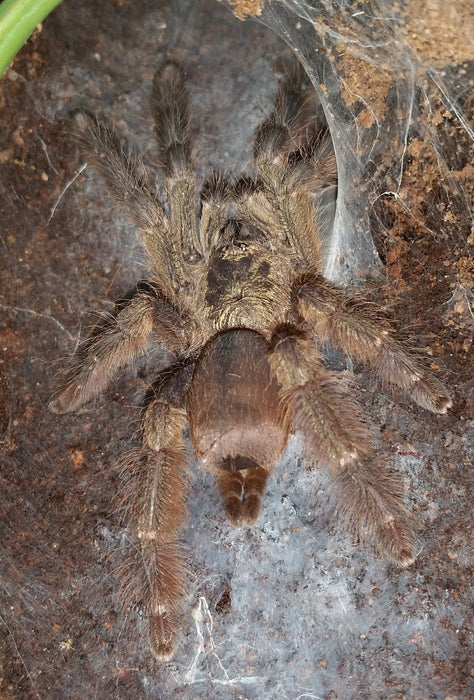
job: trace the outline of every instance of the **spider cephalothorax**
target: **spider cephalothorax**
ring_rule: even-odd
[[[153,84],[151,107],[167,189],[167,209],[149,189],[142,161],[125,152],[113,131],[85,112],[76,111],[71,122],[83,157],[100,171],[115,199],[124,205],[138,227],[152,267],[151,278],[105,327],[83,344],[65,378],[64,388],[51,404],[56,412],[73,411],[101,391],[121,367],[143,354],[152,343],[161,345],[176,359],[161,373],[143,420],[143,445],[128,456],[123,472],[127,527],[136,546],[137,560],[123,577],[123,595],[143,605],[150,620],[152,649],[159,658],[169,658],[175,647],[177,614],[184,594],[187,563],[178,535],[186,517],[186,458],[183,431],[188,423],[195,452],[214,476],[230,521],[236,525],[255,523],[266,482],[283,450],[290,431],[302,431],[309,461],[330,468],[341,514],[362,535],[372,537],[381,552],[403,567],[413,562],[416,537],[410,516],[403,503],[401,481],[372,453],[372,432],[342,378],[325,366],[320,349],[326,342],[371,367],[383,381],[405,390],[420,406],[442,414],[452,405],[445,387],[426,371],[421,361],[397,338],[378,307],[356,295],[347,294],[323,279],[317,210],[319,194],[336,181],[335,160],[328,135],[317,127],[315,98],[299,68],[291,71],[280,87],[273,113],[259,129],[254,152],[259,176],[232,184],[215,173],[203,187],[197,211],[195,179],[190,159],[187,98],[181,69],[170,61],[157,72]]]

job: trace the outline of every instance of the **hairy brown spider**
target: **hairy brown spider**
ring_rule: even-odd
[[[300,69],[295,69],[282,81],[273,113],[258,131],[254,155],[260,176],[233,184],[214,173],[201,191],[198,216],[195,179],[191,162],[187,96],[180,67],[169,61],[155,75],[150,103],[167,190],[167,207],[150,191],[142,161],[124,150],[114,132],[96,118],[77,110],[71,121],[83,157],[100,171],[115,199],[124,205],[138,228],[153,269],[151,279],[105,326],[82,346],[66,376],[63,391],[51,402],[54,412],[72,412],[103,390],[120,368],[142,355],[152,343],[161,345],[176,358],[160,375],[143,419],[143,445],[128,456],[124,470],[126,521],[139,556],[123,578],[123,596],[143,604],[150,622],[152,651],[161,659],[171,657],[177,640],[176,620],[185,591],[187,561],[178,534],[185,521],[187,485],[184,431],[187,421],[195,451],[214,476],[229,520],[236,526],[255,524],[267,480],[285,447],[290,430],[303,432],[307,459],[330,468],[341,514],[360,535],[374,539],[380,551],[402,567],[414,560],[416,538],[411,517],[403,503],[401,480],[372,453],[372,431],[342,378],[324,364],[320,348],[327,343],[371,367],[384,382],[403,389],[420,406],[442,414],[452,405],[447,390],[395,334],[378,306],[356,295],[346,294],[323,278],[316,194],[335,183],[336,167],[330,137],[315,124],[316,98]]]

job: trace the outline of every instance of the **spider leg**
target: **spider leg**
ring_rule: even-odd
[[[186,553],[179,540],[179,532],[187,519],[186,495],[188,491],[188,483],[186,477],[186,455],[183,432],[186,422],[186,414],[183,403],[184,389],[192,372],[192,367],[185,366],[174,373],[170,373],[162,386],[159,394],[146,410],[143,431],[143,446],[127,456],[122,474],[124,485],[124,518],[130,537],[135,547],[135,554],[125,567],[122,576],[120,597],[124,605],[134,603],[143,606],[149,621],[151,644],[154,653],[160,660],[167,660],[172,656],[176,642],[176,621],[186,589],[185,583],[188,573]]]
[[[291,78],[283,82],[277,97],[274,111],[270,117],[261,127],[257,135],[255,150],[256,163],[260,172],[262,188],[243,188],[239,194],[239,210],[243,218],[264,229],[270,237],[275,237],[287,246],[296,264],[314,270],[321,269],[321,245],[316,226],[317,209],[314,194],[323,190],[336,179],[336,164],[329,133],[321,133],[310,142],[301,141],[301,131],[312,121],[305,106],[306,100],[302,72],[300,68],[295,79]]]
[[[332,474],[338,494],[338,511],[362,537],[373,537],[381,551],[399,565],[406,566],[413,561],[416,539],[409,514],[402,501],[403,488],[399,478],[383,463],[374,461],[371,444],[373,434],[360,409],[352,399],[338,376],[322,365],[318,352],[308,338],[286,325],[277,330],[271,342],[270,363],[280,383],[283,399],[291,402],[293,413],[293,427],[304,434],[307,456],[318,464],[327,464]]]
[[[165,171],[168,201],[170,209],[170,221],[174,236],[169,242],[174,250],[174,258],[181,267],[181,280],[186,281],[189,276],[189,264],[198,262],[203,252],[197,229],[195,204],[195,179],[191,161],[191,151],[188,124],[189,120],[188,97],[181,68],[173,62],[167,62],[156,72],[153,82],[150,106],[155,125],[155,133],[159,146],[161,163]]]
[[[94,116],[77,109],[71,116],[71,128],[83,158],[97,169],[104,179],[112,196],[116,201],[124,206],[141,233],[141,240],[153,266],[157,282],[166,295],[172,295],[175,288],[175,271],[169,245],[169,223],[161,204],[149,189],[147,177],[142,160],[138,157],[134,157],[129,150],[125,150],[114,131],[108,127]]]
[[[290,154],[306,148],[308,144],[323,127],[319,124],[317,112],[319,104],[317,96],[301,63],[297,61],[293,61],[288,65],[284,67],[284,75],[280,82],[272,114],[262,127],[257,139],[257,153],[261,144],[269,135],[266,131],[268,126],[279,125],[283,128],[277,132],[272,130],[272,150],[282,158]]]
[[[452,404],[449,394],[444,385],[426,370],[423,364],[410,349],[397,339],[388,321],[383,315],[378,305],[356,296],[351,297],[336,289],[320,277],[314,277],[296,285],[293,292],[295,303],[300,314],[310,326],[319,342],[330,341],[339,349],[372,367],[384,382],[402,388],[418,405],[437,413],[446,413]]]
[[[186,347],[189,328],[177,310],[158,293],[140,292],[114,317],[107,318],[105,326],[83,344],[66,373],[64,380],[64,388],[50,403],[50,409],[57,413],[73,412],[90,399],[102,392],[121,367],[130,364],[144,354],[148,348],[152,332],[158,337],[160,344],[170,351],[181,351]]]

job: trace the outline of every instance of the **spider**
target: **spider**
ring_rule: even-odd
[[[446,387],[425,369],[421,358],[397,335],[377,304],[338,288],[323,277],[318,197],[337,181],[335,158],[327,128],[316,123],[317,99],[301,68],[291,69],[281,81],[273,112],[258,130],[254,155],[257,175],[231,182],[215,172],[204,185],[198,198],[192,163],[187,95],[182,68],[168,61],[154,75],[150,104],[168,196],[166,205],[150,190],[142,161],[125,149],[112,129],[84,111],[75,111],[70,120],[82,157],[99,171],[116,201],[123,204],[138,228],[152,267],[151,279],[137,288],[136,295],[81,346],[65,375],[62,390],[50,403],[56,413],[72,412],[101,392],[121,368],[144,354],[153,343],[167,350],[172,360],[160,373],[143,417],[142,446],[126,456],[123,471],[125,520],[138,557],[122,576],[122,598],[139,602],[148,617],[153,654],[164,661],[172,656],[179,633],[179,618],[186,589],[189,562],[179,534],[186,521],[188,484],[184,431],[189,430],[196,455],[214,476],[229,521],[236,526],[255,524],[266,484],[293,430],[303,433],[307,460],[330,470],[340,513],[358,534],[374,541],[381,553],[403,568],[414,561],[417,543],[413,519],[404,504],[402,482],[373,452],[374,431],[352,397],[349,383],[325,364],[322,351],[327,342],[374,370],[383,382],[404,390],[418,405],[441,415],[452,405]]]

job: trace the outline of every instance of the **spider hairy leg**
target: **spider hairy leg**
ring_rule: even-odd
[[[339,349],[351,356],[367,364],[376,371],[383,382],[399,387],[421,406],[433,412],[443,414],[451,407],[452,402],[446,387],[426,369],[413,350],[397,339],[388,321],[377,304],[355,296],[351,297],[336,289],[319,276],[295,285],[293,292],[293,296],[299,312],[321,341],[330,341]]]
[[[336,164],[331,142],[328,134],[318,140],[313,137],[312,142],[302,142],[301,135],[304,126],[311,122],[310,116],[300,116],[299,111],[305,99],[301,81],[293,84],[288,80],[281,85],[273,114],[261,127],[256,138],[255,157],[265,192],[258,192],[256,196],[250,195],[244,190],[241,196],[241,212],[252,221],[272,221],[272,235],[287,245],[296,265],[316,270],[321,269],[321,240],[315,228],[317,216],[314,193],[324,189],[336,181]],[[273,211],[273,216],[268,217],[268,210]]]
[[[298,189],[303,186],[311,193],[317,192],[326,186],[337,183],[337,167],[331,139],[325,122],[320,123],[317,117],[319,104],[315,91],[309,87],[309,81],[301,65],[296,65],[281,83],[276,100],[274,110],[269,119],[262,124],[257,135],[255,153],[257,160],[264,171],[262,176],[266,185],[276,189],[284,183],[288,189]]]
[[[105,181],[110,193],[117,203],[121,204],[140,230],[142,243],[158,276],[157,280],[166,295],[171,294],[173,289],[172,282],[174,276],[173,263],[170,259],[166,234],[169,224],[161,203],[150,191],[145,168],[141,159],[133,156],[129,149],[125,149],[115,132],[96,117],[80,110],[75,110],[70,117],[71,130],[83,158],[96,168]]]
[[[256,148],[256,153],[285,166],[288,154],[296,150],[307,141],[307,133],[310,126],[315,120],[315,108],[316,96],[314,90],[308,90],[309,82],[304,70],[300,64],[292,64],[290,70],[286,72],[280,84],[275,103],[274,110],[268,120],[263,123],[257,135]]]
[[[101,328],[86,341],[75,357],[72,366],[67,370],[64,380],[65,388],[50,403],[50,409],[57,413],[74,412],[90,399],[102,392],[120,368],[130,364],[144,354],[148,348],[152,332],[157,333],[162,344],[170,351],[178,351],[187,345],[187,330],[184,326],[184,322],[177,310],[166,300],[154,293],[140,292],[115,316],[107,318],[105,326]]]
[[[333,470],[333,482],[338,503],[336,510],[363,540],[374,541],[380,553],[402,568],[413,564],[419,549],[419,540],[416,533],[414,519],[403,503],[403,485],[398,476],[391,471],[387,465],[374,458],[363,461],[354,459],[340,465],[339,470]]]
[[[195,204],[195,178],[191,162],[191,151],[188,125],[189,119],[188,97],[182,70],[178,65],[172,62],[167,62],[155,74],[153,82],[150,106],[155,125],[155,133],[159,146],[161,162],[165,172],[171,227],[174,233],[168,242],[175,250],[175,264],[180,264],[182,278],[187,279],[187,264],[198,262],[203,251],[197,230]]]
[[[64,382],[65,386],[58,396],[52,399],[48,407],[56,413],[73,412],[90,399],[102,392],[121,366],[127,365],[145,353],[153,326],[153,309],[151,298],[147,295],[143,294],[136,297],[115,317],[111,317],[106,320],[106,325],[84,343],[75,357],[72,365],[67,371]]]
[[[348,390],[337,376],[322,365],[321,360],[311,341],[289,326],[283,326],[276,331],[271,343],[270,363],[281,385],[283,396],[292,403],[294,428],[301,431],[305,437],[306,455],[310,461],[329,466],[338,494],[338,511],[362,537],[375,539],[380,550],[400,566],[406,566],[413,561],[416,539],[410,517],[402,501],[402,484],[385,464],[373,461],[371,442],[373,435],[358,406],[350,397]]]
[[[253,524],[257,518],[266,482],[286,443],[289,429],[289,414],[280,401],[277,383],[271,372],[267,357],[269,345],[260,334],[254,331],[241,329],[227,331],[213,338],[205,347],[197,363],[188,394],[188,408],[191,434],[196,451],[206,466],[214,475],[226,509],[227,516],[234,525]]]
[[[184,549],[178,539],[179,531],[187,519],[186,496],[189,487],[185,475],[187,467],[183,433],[186,420],[185,410],[158,399],[151,403],[145,414],[142,448],[130,453],[125,461],[123,472],[125,507],[124,519],[135,547],[135,556],[123,572],[120,596],[124,605],[131,601],[144,607],[150,626],[151,647],[154,653],[160,660],[167,660],[172,656],[176,643],[176,617],[179,612],[186,588],[185,581],[188,571]]]
[[[189,166],[191,148],[188,129],[189,121],[188,95],[185,85],[183,72],[180,66],[173,62],[167,62],[156,71],[153,81],[150,106],[155,126],[155,133],[160,150],[161,162],[166,171],[170,175],[186,171]]]

